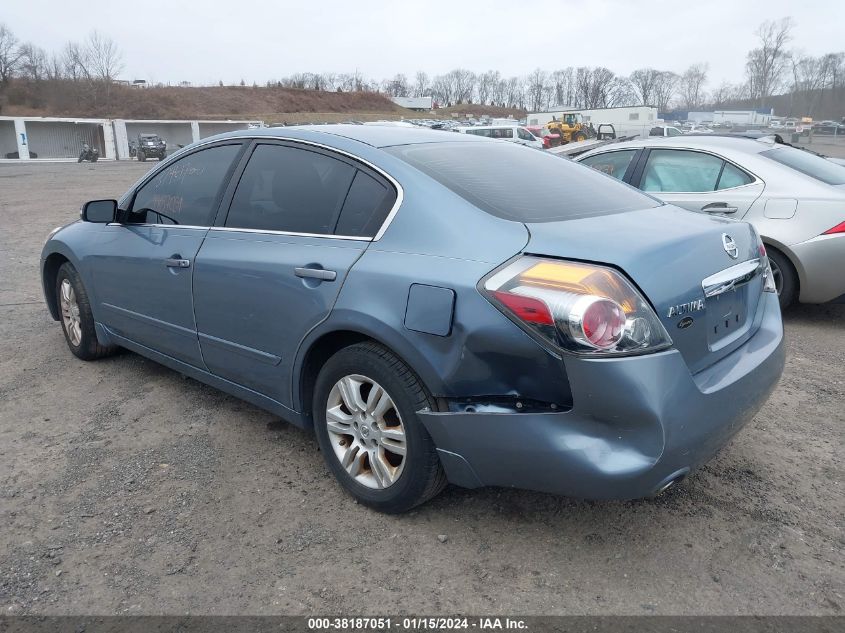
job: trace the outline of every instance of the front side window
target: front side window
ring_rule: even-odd
[[[678,136],[682,135],[682,131],[674,127],[671,127],[666,129],[666,135],[670,137]]]
[[[628,167],[637,150],[625,150],[623,151],[616,151],[599,154],[585,158],[581,162],[597,170],[621,180],[623,179]]]
[[[143,185],[136,193],[129,221],[135,223],[173,224],[193,226],[208,226],[212,223],[219,196],[225,184],[227,174],[242,145],[233,144],[208,148],[191,154],[167,166]]]
[[[715,191],[724,161],[712,155],[700,152],[680,150],[651,150],[643,175],[641,189],[650,192],[696,192]]]
[[[520,128],[517,131],[519,139],[532,141],[536,139],[531,133],[524,129]]]
[[[347,163],[318,152],[281,145],[262,144],[256,147],[241,177],[234,195],[226,221],[226,227],[314,234],[331,234],[339,217],[340,210],[352,182],[356,169]]]

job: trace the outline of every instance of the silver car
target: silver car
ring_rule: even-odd
[[[782,308],[794,302],[810,303],[845,302],[845,167],[801,149],[774,143],[771,139],[687,136],[670,138],[655,138],[615,144],[585,153],[576,159],[670,203],[690,210],[750,222],[762,237],[773,271]]]

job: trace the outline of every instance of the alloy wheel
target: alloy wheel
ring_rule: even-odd
[[[77,347],[80,345],[82,337],[80,310],[78,304],[75,292],[72,285],[68,279],[63,279],[60,288],[60,300],[63,324],[71,344]]]
[[[400,415],[392,398],[384,388],[373,380],[363,375],[354,374],[342,377],[332,388],[328,397],[326,409],[326,422],[329,439],[340,464],[356,482],[373,489],[384,489],[394,484],[402,474],[405,462],[407,449],[405,429]]]

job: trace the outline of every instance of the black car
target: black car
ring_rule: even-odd
[[[167,150],[166,142],[156,134],[139,134],[137,138],[136,155],[138,160],[143,162],[148,158],[157,158],[162,161],[166,156]]]

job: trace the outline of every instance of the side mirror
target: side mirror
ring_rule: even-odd
[[[81,218],[83,221],[97,223],[109,223],[115,221],[117,210],[117,200],[95,200],[84,203],[81,212]]]

